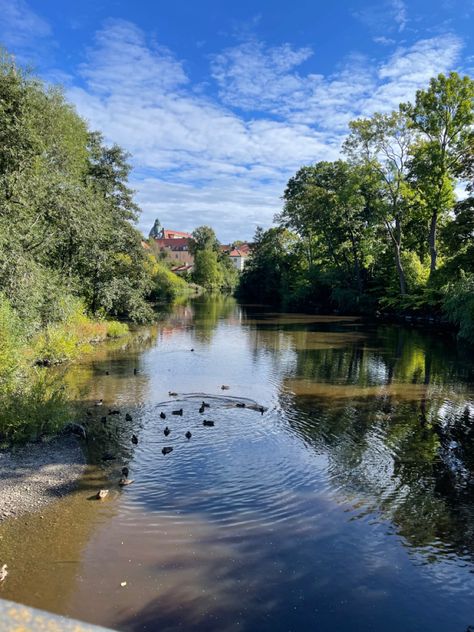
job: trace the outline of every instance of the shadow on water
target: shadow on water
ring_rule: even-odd
[[[137,330],[127,341],[98,348],[95,354],[72,367],[63,377],[70,397],[75,403],[76,421],[86,424],[91,467],[78,492],[36,516],[0,527],[0,560],[7,556],[12,578],[3,586],[3,596],[122,630],[272,630],[313,629],[465,631],[474,620],[471,602],[474,585],[474,363],[447,337],[399,327],[368,325],[355,318],[266,312],[256,307],[241,307],[231,298],[203,296],[180,305],[157,326]],[[129,466],[133,485],[121,490],[117,483],[122,466]],[[85,502],[102,485],[112,490],[105,502]],[[211,406],[200,411],[202,399]]]

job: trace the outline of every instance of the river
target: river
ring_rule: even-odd
[[[0,526],[0,559],[8,558],[10,573],[0,596],[119,630],[287,631],[313,630],[466,632],[474,621],[474,357],[445,334],[379,324],[365,324],[358,318],[277,313],[254,306],[239,306],[232,298],[200,298],[177,307],[158,325],[137,330],[128,340],[103,346],[67,370],[64,383],[77,406],[77,420],[88,422],[91,465],[76,492],[38,512]],[[128,466],[133,484],[121,489],[117,484],[122,466]],[[92,497],[103,486],[111,491],[101,502]],[[107,415],[109,408],[120,410],[120,415]],[[103,462],[106,451],[117,459]],[[170,454],[162,454],[163,447],[174,447]],[[203,426],[203,419],[214,421],[214,426]],[[203,400],[211,406],[198,412]],[[171,412],[183,408],[182,417]],[[92,405],[103,398],[103,407]]]

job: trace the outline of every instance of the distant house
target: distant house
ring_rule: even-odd
[[[158,238],[159,239],[189,239],[193,236],[191,234],[174,230],[170,230],[166,229],[163,228]]]
[[[244,268],[247,259],[250,254],[250,248],[248,244],[242,244],[237,248],[235,248],[229,251],[229,256],[233,264],[237,270],[242,271]]]
[[[189,242],[192,236],[188,233],[174,230],[169,230],[163,228],[159,234],[159,237],[155,239],[155,242],[160,251],[166,252],[168,258],[176,262],[177,266],[194,264],[194,258],[189,251]]]
[[[194,268],[194,264],[181,264],[183,265],[176,266],[171,268],[171,271],[179,276],[186,275],[192,272]]]

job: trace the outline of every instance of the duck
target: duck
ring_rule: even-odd
[[[96,497],[98,500],[102,500],[103,499],[108,495],[109,491],[108,489],[102,489],[97,492]]]
[[[215,425],[214,421],[210,420],[203,420],[203,426],[213,427]]]
[[[210,404],[205,402],[206,401],[202,401],[202,407],[206,408],[210,408]]]
[[[205,409],[205,407],[206,406],[202,405],[201,406],[199,409],[199,413],[204,413]]]
[[[128,421],[132,421],[133,418],[132,417],[128,412],[125,416],[125,420]]]
[[[132,443],[135,445],[139,444],[138,443],[138,439],[136,435],[134,433],[131,438]]]
[[[263,415],[265,411],[265,408],[262,406],[259,407],[259,413],[260,411],[261,415]]]
[[[237,402],[236,405],[236,407],[241,408],[245,408],[246,406],[246,404],[241,402]]]
[[[165,427],[164,431],[163,431],[165,436],[168,436],[169,435],[171,431],[168,427],[169,426]]]
[[[188,430],[185,434],[185,436],[188,440],[192,437],[192,433]]]
[[[129,468],[125,466],[124,466],[121,471],[123,477],[128,477],[129,472]]]
[[[97,401],[93,404],[96,406],[102,406],[103,404],[103,399],[101,399]]]
[[[166,419],[166,414],[164,412],[160,412],[160,418],[162,419]]]
[[[226,385],[222,385],[221,388],[221,390],[229,390],[230,388],[230,386]]]
[[[1,567],[0,572],[0,582],[3,582],[6,578],[8,574],[7,565],[5,564]]]
[[[173,451],[173,447],[169,446],[166,446],[162,448],[162,454],[165,455],[171,453]]]
[[[183,414],[183,410],[182,408],[174,411],[172,411],[173,416],[174,415],[182,416]]]
[[[191,348],[190,351],[193,352],[194,352],[194,348]]]
[[[168,392],[168,393],[170,397],[177,397],[178,395],[178,393],[171,391]]]
[[[119,481],[119,486],[126,486],[131,484],[134,482],[133,479],[129,479],[125,477],[121,477]]]

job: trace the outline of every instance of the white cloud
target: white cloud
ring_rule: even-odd
[[[399,33],[403,31],[407,23],[407,12],[405,4],[403,0],[392,0],[392,5],[395,22],[398,26]]]
[[[94,128],[103,130],[109,142],[117,142],[132,153],[136,170],[133,181],[144,213],[141,226],[146,233],[157,216],[163,224],[187,231],[204,222],[213,225],[222,241],[252,237],[257,224],[268,226],[281,207],[281,196],[286,182],[299,166],[319,160],[336,159],[349,119],[379,110],[389,110],[413,96],[417,88],[424,86],[433,74],[449,70],[457,61],[461,44],[456,37],[449,35],[419,41],[411,46],[400,47],[379,63],[356,54],[350,55],[333,75],[297,72],[305,63],[318,64],[309,48],[294,48],[287,44],[270,48],[252,39],[214,55],[211,61],[211,71],[219,89],[217,98],[197,90],[186,73],[186,65],[169,50],[147,39],[144,33],[133,24],[117,20],[108,22],[99,33],[80,71],[84,83],[71,86],[68,95]]]
[[[51,27],[47,22],[30,9],[25,0],[0,0],[0,40],[8,49],[14,49],[20,53],[30,49],[33,43],[42,38],[48,38],[51,34]]]

